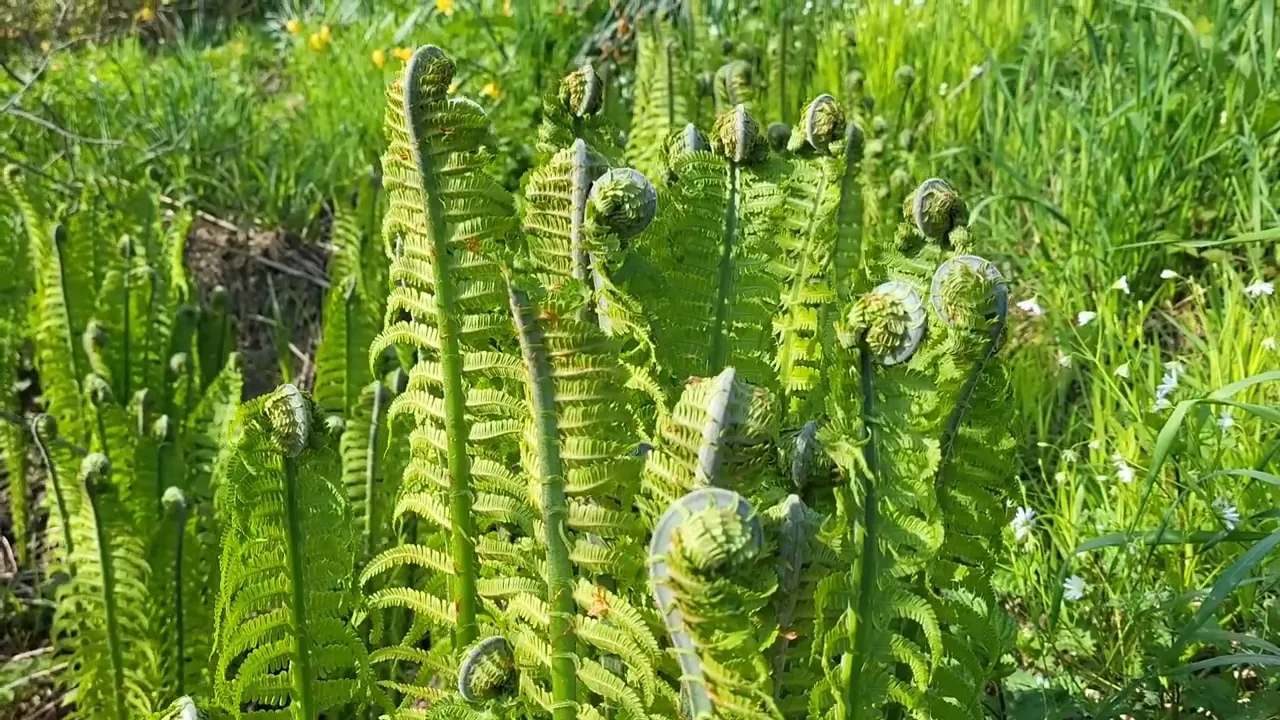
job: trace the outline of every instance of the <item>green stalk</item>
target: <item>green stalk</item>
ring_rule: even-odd
[[[667,122],[666,127],[669,131],[674,129],[676,122],[674,102],[676,90],[673,68],[673,44],[669,41],[664,42],[659,35],[657,41],[662,42],[664,62],[663,71],[666,77],[666,112]],[[658,26],[656,21],[653,26],[656,35]]]
[[[374,503],[379,455],[378,451],[379,433],[382,417],[386,411],[386,405],[384,401],[385,387],[378,381],[374,395],[368,441],[366,447],[365,486],[365,515],[364,519],[365,557],[372,557],[378,543],[375,534],[379,527],[376,516]]]
[[[286,548],[289,562],[291,591],[291,609],[295,633],[295,666],[291,670],[294,689],[300,710],[295,716],[301,720],[312,720],[318,717],[312,692],[312,668],[309,642],[310,636],[307,621],[306,598],[303,564],[302,509],[297,479],[297,461],[295,457],[284,456],[286,517],[288,535]]]
[[[183,562],[185,527],[188,516],[187,506],[184,502],[177,507],[174,576],[174,611],[176,642],[175,655],[177,678],[177,692],[179,696],[186,695],[185,686],[185,627],[183,571]]]
[[[860,367],[862,394],[862,418],[867,438],[863,454],[867,470],[865,479],[863,533],[861,552],[862,564],[858,578],[859,586],[852,663],[845,695],[848,714],[845,720],[857,720],[859,707],[858,701],[862,691],[861,682],[868,649],[870,645],[871,619],[878,568],[878,515],[876,485],[879,479],[878,452],[878,419],[875,415],[874,365],[871,352],[864,339],[860,344]]]
[[[39,429],[40,419],[47,416],[41,416],[34,419],[31,423],[31,433],[41,457],[48,471],[49,483],[53,488],[57,510],[60,518],[67,559],[71,556],[74,550],[74,544],[70,528],[70,518],[60,480],[58,470],[48,450],[45,439],[41,437]]]
[[[526,366],[529,372],[531,413],[536,430],[534,437],[544,519],[544,540],[546,545],[548,600],[550,607],[553,720],[574,720],[576,716],[576,642],[573,630],[573,620],[576,608],[572,593],[572,570],[565,532],[567,511],[562,464],[559,452],[558,422],[552,369],[544,346],[545,338],[534,316],[534,310],[526,294],[508,284],[511,309]]]
[[[833,280],[839,299],[838,307],[844,308],[850,303],[853,280],[850,276],[853,269],[845,265],[844,258],[852,251],[861,254],[862,188],[859,179],[863,148],[863,136],[853,120],[849,120],[845,135],[845,165],[840,181],[840,192],[836,213],[835,245],[833,249]],[[854,247],[847,249],[843,246],[851,242]],[[862,257],[857,261],[861,265]]]
[[[711,333],[711,347],[707,372],[717,372],[727,364],[728,346],[726,335],[733,278],[733,253],[735,237],[737,233],[737,198],[739,191],[739,168],[737,163],[730,159],[728,170],[728,191],[722,236],[719,274],[718,293]]]
[[[107,637],[113,681],[113,691],[115,703],[115,716],[117,720],[126,720],[124,664],[115,591],[114,566],[108,536],[105,530],[97,489],[86,487],[96,533],[99,559],[102,570],[102,587],[107,629]],[[106,477],[100,480],[105,485]]]
[[[122,403],[127,403],[131,395],[131,329],[130,286],[130,268],[132,264],[132,239],[126,239],[124,246],[124,268],[122,273],[123,327],[122,339],[123,361],[123,384]]]
[[[421,88],[416,70],[423,55],[416,54],[405,74],[404,113],[421,182],[427,238],[436,261],[435,274],[436,315],[440,344],[440,362],[443,390],[445,428],[448,445],[446,454],[450,479],[449,506],[451,529],[451,551],[454,567],[452,597],[456,611],[455,648],[460,649],[472,644],[478,636],[476,580],[478,572],[475,548],[475,523],[472,511],[472,487],[467,446],[469,431],[465,410],[458,318],[462,315],[457,302],[451,263],[452,253],[448,245],[448,229],[437,176],[431,156],[422,154],[415,113]]]
[[[787,65],[787,48],[790,41],[790,32],[791,28],[790,13],[784,9],[781,14],[779,25],[780,40],[779,49],[779,61],[778,84],[780,118],[783,123],[791,124],[789,108],[790,106],[787,98],[786,79],[789,69]]]
[[[971,405],[972,396],[983,371],[999,350],[1007,322],[1003,315],[994,327],[990,340],[982,356],[976,360],[961,390],[946,424],[940,442],[940,458],[934,481],[936,486],[941,480],[954,455],[955,439],[963,422],[964,417]]]

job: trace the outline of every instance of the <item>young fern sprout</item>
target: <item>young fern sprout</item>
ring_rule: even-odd
[[[916,290],[903,281],[889,281],[879,285],[856,302],[850,310],[847,319],[846,344],[865,343],[866,347],[880,364],[887,366],[897,365],[910,359],[923,340],[927,329],[927,315],[922,299]]]
[[[732,491],[720,488],[700,488],[674,502],[656,524],[649,550],[649,583],[681,667],[682,699],[689,717],[700,720],[714,717],[781,718],[772,698],[770,679],[762,661],[762,641],[769,637],[765,629],[754,627],[753,619],[772,590],[752,567],[765,548],[761,521],[744,498]]]
[[[513,694],[515,690],[516,671],[512,651],[506,639],[501,636],[490,636],[479,641],[466,652],[459,667],[457,689],[461,698],[469,703],[479,703]]]
[[[714,78],[714,91],[716,111],[720,113],[740,105],[746,106],[754,104],[756,92],[754,73],[751,64],[744,60],[736,60],[721,66],[716,72]]]

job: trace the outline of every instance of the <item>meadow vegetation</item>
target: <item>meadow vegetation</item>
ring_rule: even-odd
[[[0,5],[0,459],[0,718],[288,717],[293,718],[1269,718],[1280,717],[1280,299],[1280,23],[1273,0],[899,2],[450,0],[240,2],[218,7],[137,1]]]

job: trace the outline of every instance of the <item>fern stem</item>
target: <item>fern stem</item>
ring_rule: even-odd
[[[378,545],[375,534],[379,528],[376,515],[375,501],[379,454],[378,447],[380,427],[386,412],[386,404],[384,400],[385,389],[381,382],[376,382],[369,434],[366,447],[364,519],[365,558],[372,557]]]
[[[780,117],[782,122],[789,125],[791,124],[786,84],[786,79],[789,69],[787,65],[788,57],[787,50],[791,35],[791,24],[790,13],[784,8],[778,21],[780,34],[778,68],[778,90]]]
[[[852,269],[845,264],[845,259],[855,252],[859,254],[858,261],[861,265],[862,187],[858,177],[861,167],[863,137],[854,120],[850,119],[846,127],[844,155],[845,163],[840,182],[839,198],[836,211],[836,231],[834,235],[835,244],[832,250],[833,281],[838,297],[838,307],[846,307],[850,301],[854,283],[850,277]],[[844,247],[849,242],[853,247]]]
[[[175,664],[177,684],[177,694],[181,696],[186,695],[185,682],[185,617],[183,571],[183,561],[185,530],[188,514],[187,506],[184,502],[176,509],[176,531],[174,573],[173,577],[174,587],[174,613],[176,645],[175,650]]]
[[[989,342],[981,357],[976,360],[957,398],[956,403],[949,416],[940,440],[940,457],[934,480],[935,487],[942,481],[945,472],[954,456],[955,440],[965,416],[971,405],[972,398],[983,371],[999,350],[1007,323],[1005,318],[1001,317],[994,328]]]
[[[853,651],[853,662],[845,694],[847,713],[846,720],[856,720],[859,714],[858,700],[862,690],[861,682],[870,640],[872,625],[870,617],[874,604],[878,567],[878,513],[876,487],[879,477],[878,449],[879,435],[875,406],[874,367],[872,354],[864,339],[860,344],[860,366],[862,397],[862,418],[866,436],[866,445],[863,452],[867,473],[864,480],[863,535],[860,555],[861,563]]]
[[[121,398],[122,404],[128,402],[131,396],[131,334],[132,330],[131,325],[130,288],[130,270],[133,258],[132,245],[131,239],[126,239],[123,250],[124,258],[124,266],[121,276],[123,323],[122,341],[123,363],[122,391]]]
[[[728,190],[720,252],[719,278],[715,311],[711,332],[711,346],[707,371],[716,372],[726,365],[728,354],[727,329],[731,291],[733,282],[733,254],[735,237],[737,233],[737,205],[740,178],[738,164],[730,160],[728,168]]]
[[[573,618],[576,608],[572,593],[572,569],[566,539],[565,523],[567,511],[552,368],[545,347],[545,339],[527,295],[508,284],[511,310],[530,380],[530,408],[535,430],[536,471],[541,487],[541,500],[544,516],[544,541],[546,545],[548,601],[550,609],[553,720],[574,720],[577,714],[576,695],[576,642],[573,630]]]
[[[302,502],[299,497],[297,461],[295,457],[284,456],[287,545],[291,590],[291,612],[293,616],[295,652],[295,665],[290,672],[300,711],[292,716],[301,720],[312,720],[318,717],[312,692],[312,669],[310,653],[310,634],[307,624],[306,595],[304,572],[302,525]]]
[[[102,569],[102,589],[104,602],[107,638],[111,665],[115,713],[116,720],[126,720],[124,664],[115,591],[114,559],[111,552],[110,543],[104,524],[98,493],[95,489],[86,488],[96,534],[99,562]]]
[[[45,440],[38,429],[39,416],[31,422],[30,430],[38,451],[48,471],[48,480],[53,489],[57,509],[59,516],[65,547],[66,557],[70,558],[74,550],[74,546],[70,526],[70,518],[58,470],[50,454]]]
[[[463,314],[458,307],[451,263],[454,253],[448,245],[448,228],[439,185],[439,174],[433,166],[434,158],[422,152],[423,139],[419,137],[417,109],[421,104],[419,95],[422,91],[419,63],[426,62],[423,52],[414,55],[405,73],[406,82],[403,91],[403,110],[421,186],[427,239],[436,264],[435,273],[436,315],[439,338],[439,356],[442,378],[446,435],[448,440],[447,459],[450,480],[449,501],[451,532],[451,551],[454,567],[452,598],[456,609],[455,650],[471,645],[478,636],[476,583],[478,571],[475,549],[475,522],[472,510],[472,489],[469,458],[466,451],[469,431],[465,410],[465,396],[462,384],[459,317]]]

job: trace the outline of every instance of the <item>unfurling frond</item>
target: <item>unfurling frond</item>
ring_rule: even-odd
[[[322,415],[311,399],[289,384],[240,408],[217,472],[218,504],[226,523],[214,639],[214,680],[218,704],[237,717],[269,717],[282,712],[300,720],[317,720],[323,711],[368,707],[372,696],[372,677],[363,645],[349,623],[355,599],[350,592],[354,551],[348,503],[337,483],[337,455],[324,429]]]
[[[747,501],[735,492],[718,488],[701,488],[679,499],[666,511],[656,525],[649,553],[651,588],[680,663],[684,697],[693,717],[722,717],[747,720],[781,719],[781,715],[774,703],[768,667],[762,656],[773,634],[759,616],[775,587],[767,574],[757,572],[756,565],[765,549],[760,520]]]

